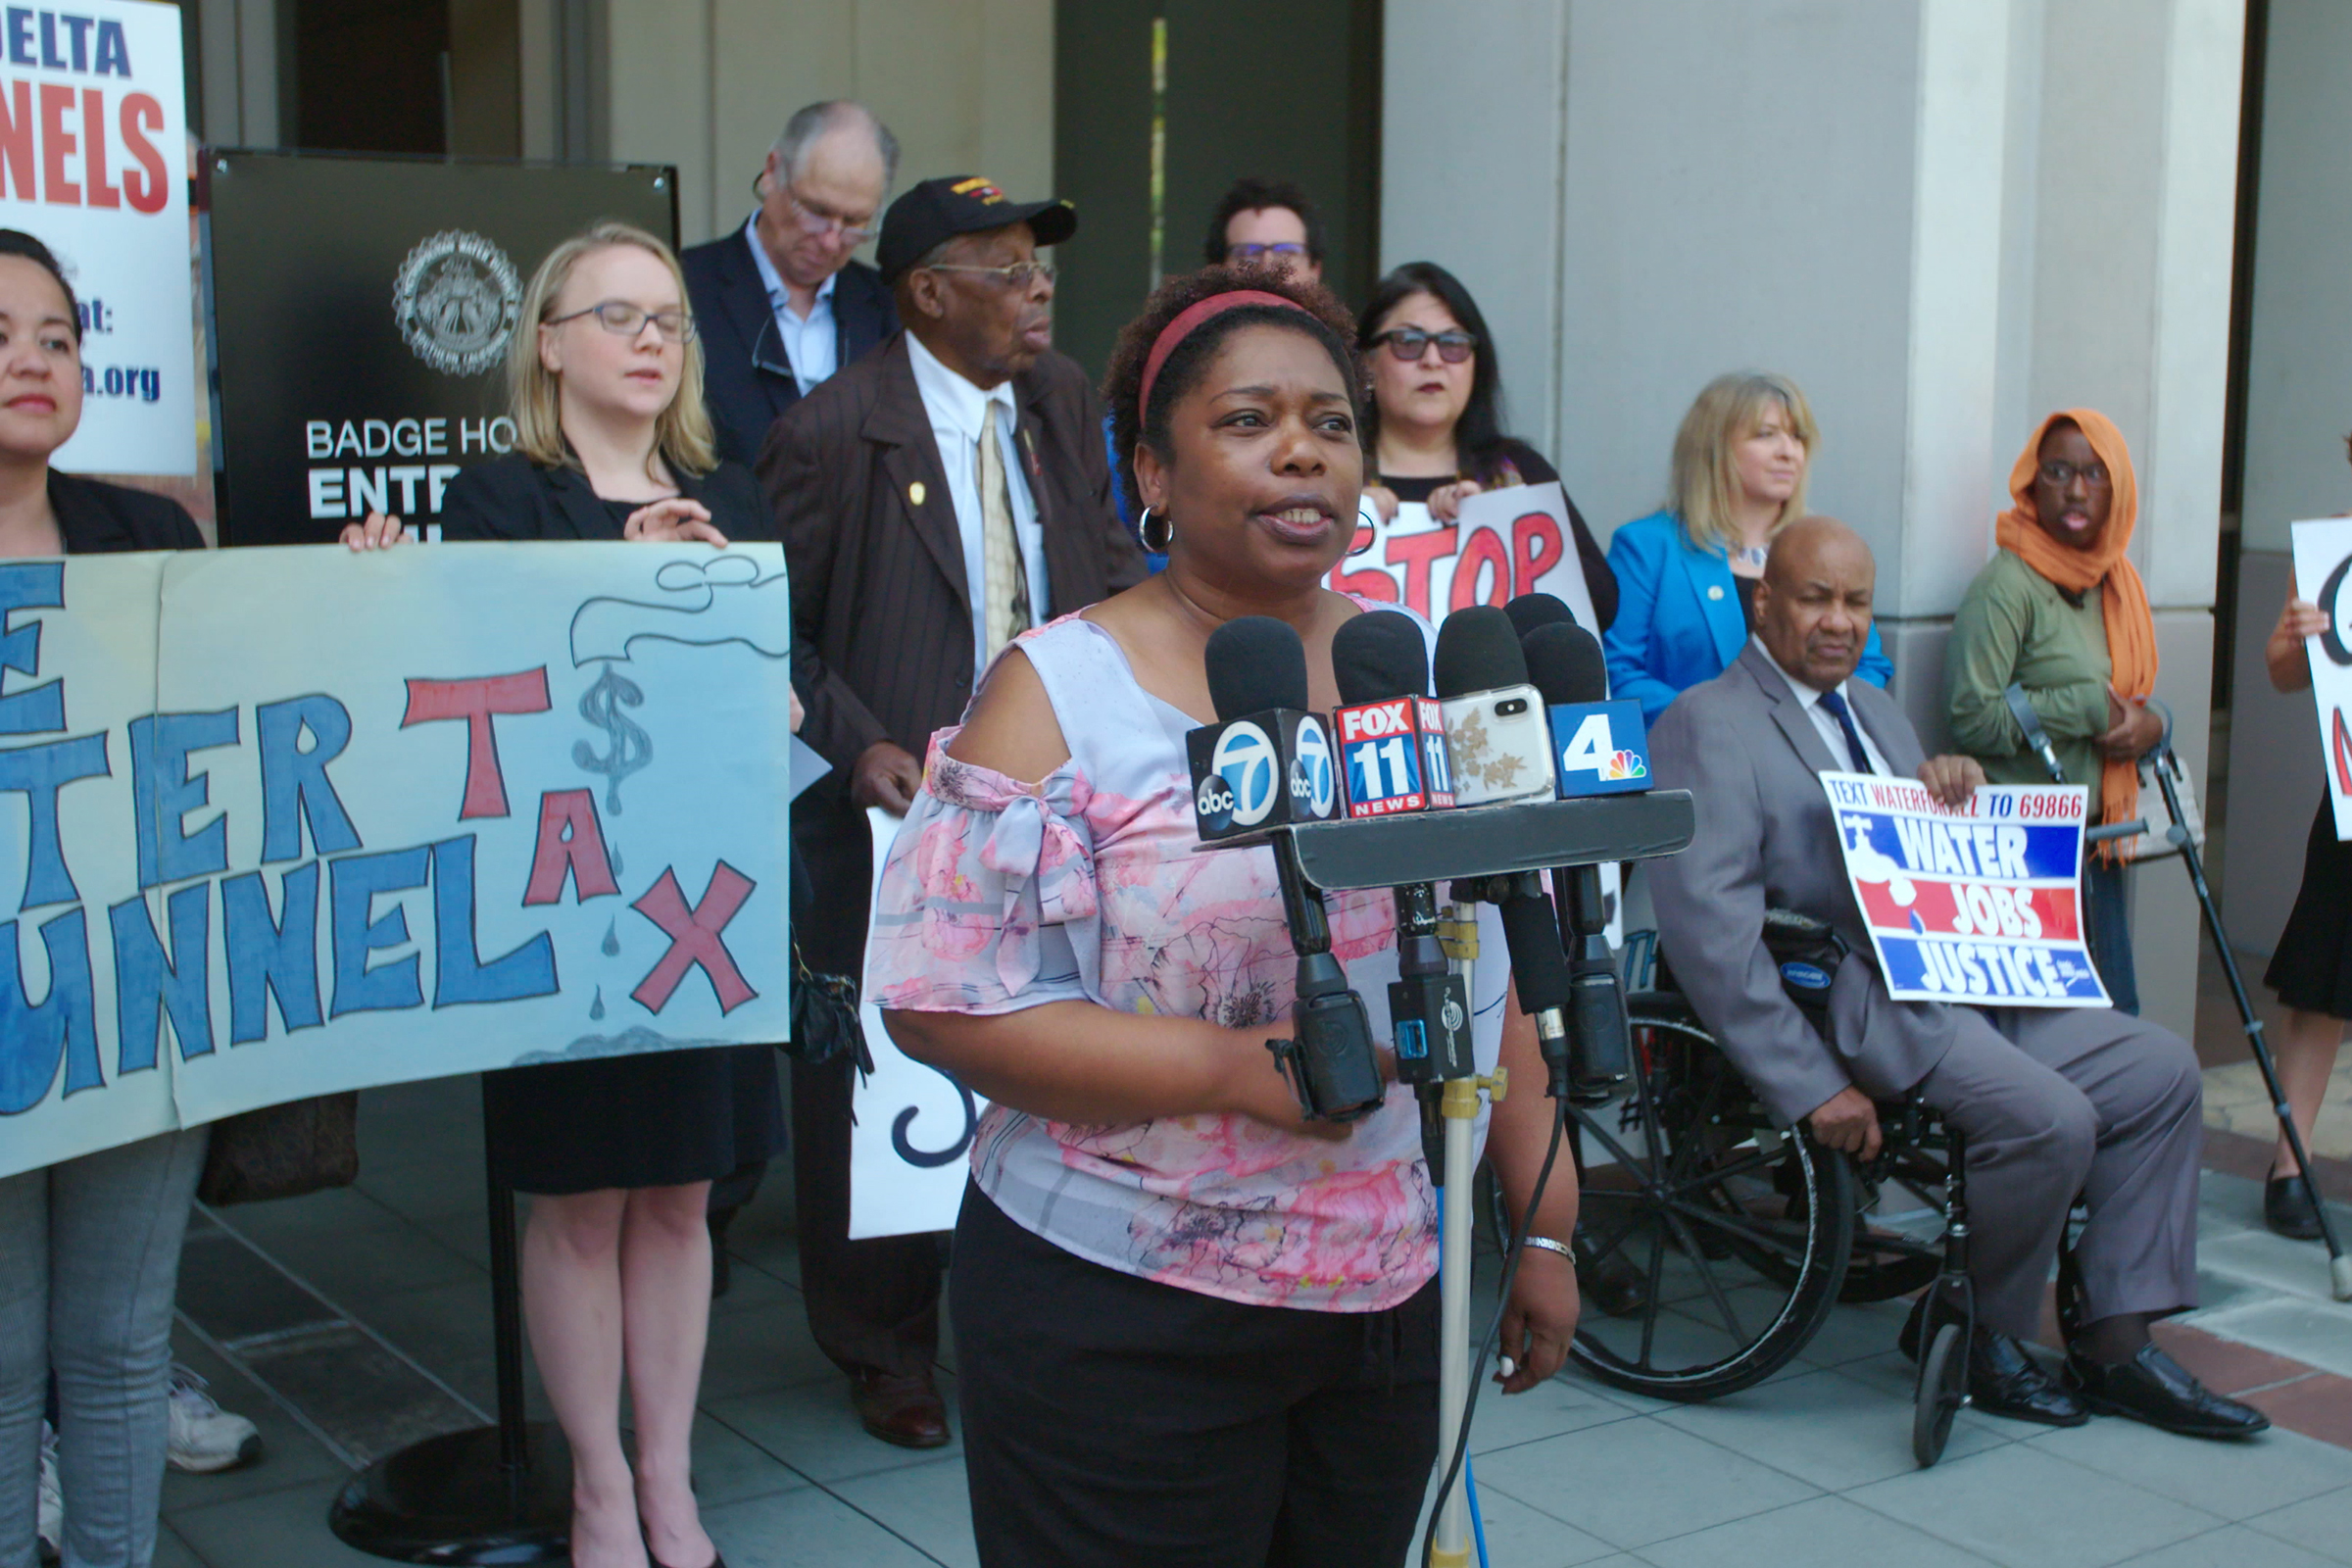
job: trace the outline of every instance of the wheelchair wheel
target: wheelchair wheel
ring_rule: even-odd
[[[1809,1341],[1838,1299],[1854,1235],[1855,1190],[1850,1165],[1800,1129],[1777,1130],[1736,1070],[1688,1012],[1636,1003],[1632,1016],[1635,1073],[1627,1099],[1573,1113],[1584,1144],[1583,1229],[1594,1258],[1627,1260],[1643,1283],[1643,1299],[1624,1317],[1585,1312],[1570,1353],[1590,1374],[1615,1387],[1678,1401],[1700,1401],[1754,1385],[1782,1367]]]
[[[1944,1450],[1956,1414],[1965,1402],[1968,1374],[1967,1330],[1959,1323],[1945,1322],[1936,1334],[1919,1366],[1913,1416],[1912,1446],[1916,1462],[1921,1469],[1935,1465]]]

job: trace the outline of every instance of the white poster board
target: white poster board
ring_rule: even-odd
[[[1888,994],[1894,1001],[1931,1001],[1989,1006],[2090,1007],[2111,1004],[2088,952],[2080,887],[2087,789],[2078,785],[1991,786],[1979,789],[1963,808],[1945,808],[1916,781],[1873,774],[1822,773],[1852,891],[1863,914]]]
[[[565,543],[416,548],[361,557],[334,546],[0,562],[0,1176],[253,1107],[314,1095],[549,1060],[789,1038],[789,595],[780,548]]]
[[[1586,629],[1596,630],[1590,590],[1586,584],[1562,486],[1557,481],[1486,490],[1464,502],[1454,523],[1435,524],[1425,504],[1400,503],[1393,519],[1383,523],[1368,502],[1359,512],[1354,546],[1328,578],[1333,590],[1407,606],[1437,622],[1452,610],[1478,604],[1499,607],[1521,594],[1544,591],[1563,600]]]
[[[2352,576],[2352,516],[2294,521],[2290,528],[2296,594],[2317,604],[2329,622],[2323,633],[2307,640],[2313,698],[2318,711],[2323,757],[2338,840],[2352,840],[2352,720],[2346,717],[2352,707],[2352,591],[2347,590],[2347,578]]]
[[[76,434],[53,457],[56,467],[78,472],[185,475],[195,473],[196,385],[193,344],[194,303],[179,7],[143,0],[86,0],[68,11],[12,7],[0,12],[0,225],[32,233],[55,252],[79,297],[84,408]]]
[[[859,1019],[875,1069],[854,1083],[849,1240],[953,1230],[970,1170],[968,1157],[978,1119],[987,1104],[947,1074],[907,1057],[890,1037],[867,984],[861,984]],[[869,890],[869,912],[902,819],[876,807],[866,812],[872,842],[873,886]]]

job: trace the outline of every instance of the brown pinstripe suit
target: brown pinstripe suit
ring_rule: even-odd
[[[816,915],[799,933],[812,967],[856,976],[860,970],[870,869],[869,835],[848,796],[849,772],[865,748],[887,739],[921,759],[933,731],[957,721],[971,694],[973,598],[949,487],[902,332],[823,382],[770,426],[757,467],[792,571],[796,683],[808,710],[801,736],[834,765],[834,774],[800,799],[795,835],[816,892]],[[849,1079],[848,1061],[794,1072],[794,1135],[804,1283],[814,1337],[840,1366],[911,1374],[926,1367],[936,1349],[937,1251],[929,1237],[849,1244],[846,1240]],[[1039,619],[1080,609],[1143,579],[1146,564],[1113,508],[1101,407],[1076,362],[1051,351],[1013,381],[1021,451],[1044,538],[1050,600]]]

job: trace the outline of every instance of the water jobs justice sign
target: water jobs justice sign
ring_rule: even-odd
[[[674,172],[662,167],[553,167],[239,152],[207,154],[211,280],[216,319],[223,469],[219,497],[223,544],[323,543],[372,509],[402,515],[432,539],[446,485],[464,466],[499,457],[514,445],[503,366],[530,274],[554,245],[602,218],[618,219],[674,240]]]
[[[788,596],[780,548],[533,543],[407,550],[364,559],[332,547],[0,562],[0,1176],[252,1107],[317,1094],[544,1060],[788,1038]]]
[[[67,471],[185,476],[196,471],[196,402],[180,13],[176,6],[134,0],[83,0],[61,9],[0,7],[0,225],[33,233],[56,253],[76,289],[81,314],[84,408],[76,433],[54,459]]]
[[[1992,786],[1979,789],[1965,808],[1944,808],[1917,782],[1879,775],[1823,773],[1822,780],[1836,817],[1850,885],[1865,919],[1889,996],[1898,1001],[1936,1001],[1987,1005],[2059,1007],[2110,1004],[2087,950],[2079,885],[2087,790],[2081,786]]]

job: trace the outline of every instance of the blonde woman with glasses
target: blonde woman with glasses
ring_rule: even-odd
[[[1674,444],[1669,498],[1662,510],[1620,526],[1607,556],[1619,589],[1618,613],[1603,638],[1612,695],[1641,702],[1646,721],[1654,723],[1682,691],[1720,675],[1747,641],[1753,626],[1753,592],[1773,537],[1804,514],[1810,459],[1820,434],[1803,392],[1786,376],[1751,371],[1720,375],[1703,389],[1683,419]],[[1892,673],[1874,625],[1857,674],[1883,688]]]
[[[500,1179],[534,1197],[522,1246],[522,1298],[536,1362],[574,1459],[571,1560],[579,1568],[715,1568],[719,1555],[701,1524],[691,1484],[689,1444],[707,1333],[712,1268],[705,1209],[711,1180],[782,1150],[784,1135],[774,1051],[756,1045],[554,1062],[487,1076],[485,1135]],[[702,395],[702,361],[678,265],[668,247],[646,231],[607,221],[556,247],[532,279],[508,360],[515,451],[451,480],[440,516],[445,540],[621,540],[724,544],[772,533],[750,472],[716,460]],[[344,531],[354,550],[385,549],[400,540],[401,519],[376,514]],[[633,1409],[635,1471],[620,1445],[618,1399],[625,1371]]]

